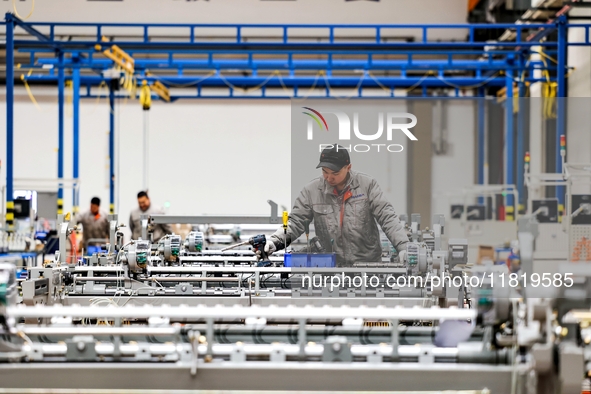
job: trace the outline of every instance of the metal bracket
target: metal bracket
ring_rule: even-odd
[[[175,287],[175,295],[178,295],[193,294],[193,287],[191,284],[181,283],[182,284],[177,284]]]
[[[110,244],[109,247],[108,254],[113,254],[116,252],[117,238],[116,234],[117,232],[117,227],[118,215],[116,214],[110,214],[109,216],[108,214],[109,226],[109,240]]]
[[[268,202],[271,207],[271,216],[187,216],[157,215],[150,215],[149,220],[150,224],[191,224],[195,225],[200,224],[278,224],[282,222],[282,217],[278,217],[278,206],[273,200],[268,200]]]
[[[326,340],[324,345],[324,349],[322,359],[323,362],[352,362],[353,359],[350,346],[348,342],[346,337],[342,336],[329,336]]]
[[[66,340],[67,350],[66,357],[68,361],[95,361],[97,356],[95,348],[95,339],[91,336],[75,336],[70,340]]]
[[[150,216],[151,215],[146,214],[142,214],[141,216],[140,214],[141,234],[142,240],[148,240],[148,227]]]
[[[246,360],[246,355],[243,344],[239,341],[233,348],[230,355],[230,361],[236,363],[244,363]]]
[[[138,361],[150,361],[151,357],[150,346],[150,344],[146,343],[140,343],[142,342],[138,343],[138,350],[135,356],[135,360]]]
[[[276,224],[280,223],[280,219],[278,216],[278,206],[275,202],[271,200],[267,200],[267,202],[271,207],[271,214],[269,222],[271,224]]]
[[[392,362],[397,362],[399,358],[398,350],[399,340],[399,336],[398,329],[399,321],[396,319],[391,321],[391,340],[392,352],[391,356]]]
[[[286,353],[284,348],[279,344],[274,344],[272,345],[273,349],[270,355],[270,361],[273,363],[278,363],[285,362],[286,360]]]
[[[377,350],[375,349],[371,351],[370,351],[367,356],[367,361],[368,363],[377,364],[381,363],[383,360],[382,354]]]
[[[192,376],[196,375],[197,370],[198,358],[198,349],[200,333],[192,330],[188,332],[188,337],[190,341],[191,347],[192,358],[191,361],[191,368],[190,372]]]
[[[424,364],[431,364],[435,362],[435,358],[433,352],[433,348],[434,350],[435,346],[428,344],[422,344],[420,347],[420,351],[418,359],[419,363]]]

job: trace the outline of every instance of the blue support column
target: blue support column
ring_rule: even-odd
[[[114,101],[115,103],[114,92],[112,85],[109,88],[109,155],[109,170],[110,194],[109,205],[110,213],[113,214],[115,213],[115,186],[114,179],[115,181],[114,161],[115,151],[114,147],[115,143],[115,114]]]
[[[72,75],[73,99],[73,177],[76,184],[78,186],[79,168],[79,126],[80,82],[80,69],[77,64],[74,64]],[[79,198],[78,187],[77,187],[73,189],[73,213],[77,215],[79,208]],[[78,60],[77,56],[74,52],[73,59],[75,62]]]
[[[560,141],[560,137],[566,134],[566,66],[567,37],[566,17],[561,15],[557,20],[558,40],[558,46],[557,50],[558,54],[556,75],[557,85],[557,106],[556,129],[556,152],[555,156],[556,164],[556,173],[562,173],[562,162]],[[565,196],[564,187],[558,186],[556,190],[559,206],[559,211],[563,211]]]
[[[65,78],[65,72],[63,67],[64,57],[63,51],[58,54],[59,61],[58,72],[58,178],[59,182],[62,182],[64,175],[64,100]],[[57,214],[63,214],[63,193],[64,195],[63,185],[60,183],[58,187],[57,206]]]
[[[13,143],[14,123],[13,125],[14,109],[13,105],[14,103],[14,24],[12,14],[8,13],[6,15],[6,137],[6,155],[7,159],[6,168],[6,225],[9,231],[13,229],[14,219],[14,206],[13,197],[14,193],[13,186]]]
[[[478,90],[477,115],[478,137],[478,185],[484,185],[485,169],[485,114],[486,106],[485,89],[481,86]],[[479,197],[478,201],[479,205],[484,203],[483,197]]]
[[[513,116],[513,70],[509,69],[506,72],[506,89],[505,112],[505,142],[506,150],[505,183],[509,185],[514,184],[514,148],[513,143],[514,139]],[[506,196],[505,213],[505,220],[514,220],[514,197],[511,193]]]

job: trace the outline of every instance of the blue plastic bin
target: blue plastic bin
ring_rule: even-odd
[[[89,245],[87,249],[87,255],[92,256],[93,254],[102,253],[103,251],[101,246]]]
[[[317,254],[295,253],[286,253],[284,256],[284,267],[301,268],[305,268],[309,267],[316,268],[332,268],[336,266],[336,254]]]

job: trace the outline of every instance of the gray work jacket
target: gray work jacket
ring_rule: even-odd
[[[336,252],[338,266],[350,266],[357,262],[381,262],[382,248],[377,224],[379,224],[389,240],[397,251],[405,250],[408,237],[391,203],[386,200],[376,180],[366,174],[350,171],[350,195],[343,203],[339,204],[339,197],[334,188],[324,181],[322,176],[305,186],[296,200],[289,218],[287,233],[287,246],[305,232],[305,222],[314,222],[315,232],[325,250]],[[281,248],[284,243],[283,229],[279,229],[270,238]]]
[[[142,211],[138,208],[131,211],[129,222],[129,227],[132,234],[132,239],[135,240],[139,239],[141,236],[141,215],[160,214],[164,214],[164,211],[152,205],[145,211]],[[156,244],[164,235],[168,234],[172,234],[172,227],[168,224],[158,224],[153,226],[153,240]]]
[[[107,214],[101,210],[98,215],[91,214],[90,210],[81,214],[76,218],[76,222],[83,225],[83,244],[85,249],[88,249],[89,244],[89,240],[93,239],[96,240],[102,239],[104,244],[108,242],[109,236],[110,225]]]

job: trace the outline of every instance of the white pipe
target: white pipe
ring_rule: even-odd
[[[32,326],[21,325],[17,329],[27,335],[65,335],[69,336],[84,335],[94,335],[98,336],[103,335],[155,335],[159,336],[176,335],[180,333],[180,327],[149,327],[145,326],[137,327],[133,326],[129,327],[108,327],[103,326],[75,327],[54,327]]]
[[[382,356],[392,356],[392,345],[366,345],[352,344],[351,349],[352,356],[365,356],[374,352]],[[277,349],[277,345],[267,344],[243,344],[242,350],[246,356],[267,356]],[[149,344],[149,353],[153,356],[163,356],[174,353],[179,352],[182,345],[170,343],[171,344]],[[43,344],[41,348],[44,356],[64,356],[67,352],[67,344]],[[453,359],[457,358],[459,352],[457,348],[434,348],[429,345],[433,357]],[[399,345],[398,350],[399,357],[418,357],[423,349],[421,345]],[[212,354],[216,356],[229,356],[236,348],[236,344],[212,344]],[[309,343],[305,347],[305,355],[310,356],[321,356],[324,352],[324,344]],[[136,344],[120,344],[119,350],[123,356],[134,356],[140,352],[140,347]],[[98,356],[109,356],[113,354],[114,345],[110,343],[96,343],[95,348]],[[294,344],[281,344],[280,348],[284,351],[286,356],[298,356],[300,352],[300,345]],[[200,344],[198,348],[198,354],[207,354],[207,344]],[[30,350],[30,346],[25,344],[24,351]]]
[[[81,306],[74,306],[30,307],[20,306],[7,308],[7,315],[12,317],[35,318],[67,317],[88,318],[133,318],[144,319],[152,317],[166,317],[174,319],[236,319],[252,317],[257,318],[280,319],[340,319],[349,318],[395,320],[466,320],[476,318],[476,311],[469,309],[459,309],[453,308],[443,309],[435,307],[431,308],[368,308],[298,307],[290,306],[279,308],[275,306],[265,307],[254,306],[246,307],[241,306],[223,307],[219,306],[211,307],[200,305],[192,307],[182,306],[176,307],[168,306],[147,306],[137,307],[133,306],[119,307]]]

